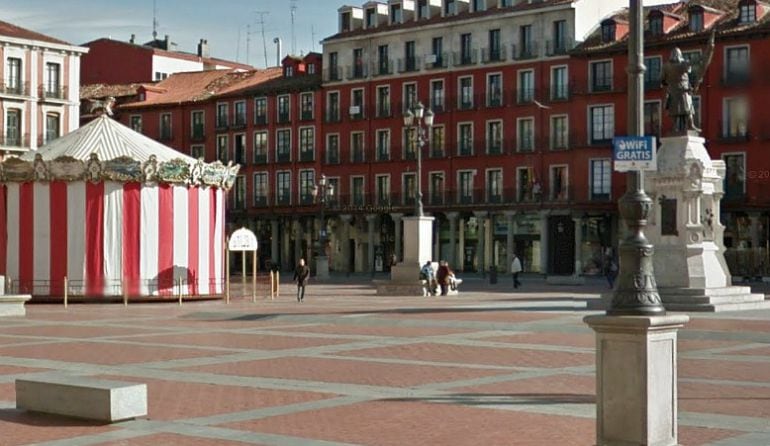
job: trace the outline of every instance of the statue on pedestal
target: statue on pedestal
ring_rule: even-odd
[[[715,32],[712,31],[703,57],[700,62],[690,62],[683,57],[682,52],[678,47],[674,49],[668,62],[663,65],[661,84],[666,88],[665,108],[674,122],[674,134],[682,134],[692,131],[697,133],[702,131],[695,126],[694,116],[695,112],[691,96],[697,92],[704,77],[706,70],[712,59],[714,48]]]

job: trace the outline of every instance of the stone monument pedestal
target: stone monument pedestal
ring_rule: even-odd
[[[689,321],[689,316],[683,315],[651,316],[616,316],[597,315],[584,317],[584,321],[596,332],[597,446],[678,446],[677,435],[677,330]]]
[[[25,303],[32,298],[30,295],[5,295],[5,276],[0,276],[0,317],[26,316]]]
[[[419,279],[419,272],[423,265],[431,259],[432,253],[433,227],[434,217],[425,217],[414,216],[403,218],[403,261],[392,267],[390,280],[374,280],[378,295],[399,296],[423,296],[423,287]]]
[[[316,280],[325,280],[329,278],[329,260],[328,256],[322,255],[316,256]]]

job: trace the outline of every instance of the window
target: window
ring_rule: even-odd
[[[60,136],[60,115],[57,113],[47,113],[46,116],[45,141],[47,143],[56,139]]]
[[[288,129],[276,130],[276,158],[278,162],[291,162],[291,130]]]
[[[473,108],[473,78],[470,76],[459,78],[460,94],[460,99],[459,110],[468,110]]]
[[[192,111],[191,114],[191,135],[193,140],[199,141],[205,139],[205,137],[204,111]]]
[[[246,123],[246,101],[239,101],[234,103],[234,125],[237,127],[245,127]]]
[[[757,7],[754,0],[744,0],[739,7],[739,22],[743,24],[756,22],[756,11]]]
[[[326,160],[328,164],[337,164],[340,162],[339,151],[339,134],[327,134],[326,156]]]
[[[429,192],[431,205],[440,205],[444,203],[444,176],[443,172],[431,172],[430,175]]]
[[[254,174],[254,206],[266,206],[268,197],[268,172],[259,172]]]
[[[154,81],[159,81],[164,80],[168,78],[168,73],[160,72],[155,72],[154,77]]]
[[[406,41],[404,49],[404,63],[403,70],[409,72],[417,70],[417,65],[415,53],[415,41]]]
[[[192,145],[190,149],[190,154],[192,158],[203,160],[205,161],[205,146],[201,145]]]
[[[612,90],[612,61],[600,61],[590,63],[591,85],[591,92],[603,92]]]
[[[278,108],[277,112],[278,114],[278,123],[288,123],[290,120],[290,95],[282,95],[278,97]]]
[[[429,18],[429,10],[427,0],[418,0],[417,5],[417,9],[418,19],[422,19]]]
[[[7,58],[6,87],[9,93],[16,94],[22,94],[23,91],[22,86],[22,82],[21,59],[11,57]]]
[[[311,75],[316,73],[316,65],[312,63],[307,65],[307,74]]]
[[[502,55],[500,39],[500,29],[494,29],[489,31],[489,44],[487,57],[487,61],[491,62],[500,61],[502,60]]]
[[[602,42],[606,43],[616,41],[616,25],[614,21],[606,21],[601,24],[601,34]]]
[[[435,58],[434,67],[444,67],[443,52],[443,37],[434,37],[432,40],[432,53]]]
[[[332,206],[336,206],[339,202],[339,195],[340,191],[339,182],[339,178],[331,178],[327,177],[327,205]]]
[[[569,96],[568,77],[568,69],[566,66],[552,67],[551,74],[551,100],[567,100]]]
[[[390,130],[378,130],[376,134],[377,146],[377,161],[385,161],[389,160],[390,156]]]
[[[13,147],[20,147],[24,145],[21,137],[21,131],[22,127],[21,122],[21,110],[17,109],[8,109],[6,113],[5,145]]]
[[[234,209],[241,210],[245,208],[245,204],[246,186],[245,177],[241,175],[236,177],[234,188]]]
[[[407,110],[411,110],[418,102],[417,95],[417,87],[415,83],[409,83],[403,85],[403,94],[404,114]]]
[[[235,163],[242,165],[246,164],[246,134],[235,134],[234,137],[234,145]]]
[[[300,128],[299,132],[300,142],[300,161],[304,162],[311,161],[315,159],[314,155],[315,149],[314,151],[315,135],[314,128],[309,127],[307,128]]]
[[[745,176],[745,154],[741,153],[733,153],[729,154],[724,154],[722,157],[725,163],[726,167],[724,182],[724,186],[725,195],[727,199],[742,197],[745,193],[745,187],[746,183]]]
[[[532,38],[532,25],[524,25],[519,27],[519,59],[526,59],[533,58],[535,55],[534,46]]]
[[[341,76],[339,71],[338,60],[338,52],[329,52],[328,71],[328,81],[337,81],[341,79]]]
[[[554,201],[560,201],[568,199],[567,166],[550,166],[550,199]]]
[[[745,139],[748,135],[748,105],[746,99],[742,97],[724,98],[724,108],[723,137],[726,139]]]
[[[502,148],[503,144],[502,137],[503,132],[502,127],[502,121],[488,121],[486,128],[486,135],[487,153],[495,155],[502,154]]]
[[[391,5],[390,15],[391,23],[396,24],[403,22],[402,21],[402,13],[401,8],[399,4],[395,4]]]
[[[416,128],[405,128],[403,132],[404,143],[403,146],[403,159],[410,160],[416,159]]]
[[[661,132],[661,103],[658,101],[646,101],[644,104],[644,134],[648,136],[660,136]]]
[[[432,80],[430,86],[431,84],[430,97],[430,108],[435,112],[440,112],[444,110],[445,105],[444,84],[444,80]]]
[[[656,89],[661,88],[662,59],[659,55],[652,57],[646,57],[644,60],[646,70],[644,74],[644,86],[645,90]]]
[[[591,182],[590,195],[592,200],[609,200],[611,192],[611,175],[612,171],[610,159],[595,159],[590,161],[590,166]]]
[[[228,126],[228,103],[218,103],[217,106],[216,125],[217,129],[226,129]]]
[[[376,175],[376,188],[377,204],[382,206],[386,206],[390,204],[390,175]]]
[[[364,115],[364,89],[355,89],[351,91],[351,105],[350,114],[352,119],[363,119]]]
[[[339,92],[329,92],[327,96],[328,101],[327,106],[327,122],[338,122],[340,119],[340,99]]]
[[[415,204],[416,196],[416,175],[413,173],[406,173],[402,175],[402,204],[407,206]]]
[[[360,79],[365,77],[365,68],[362,48],[355,48],[353,51],[353,73],[352,77],[355,79]]]
[[[387,86],[378,86],[377,89],[377,117],[381,118],[386,117],[390,117],[391,113],[390,110],[390,88]]]
[[[530,167],[518,167],[516,173],[517,201],[522,202],[526,202],[533,201],[540,198],[539,195],[535,198],[535,186],[534,188],[535,181],[534,170]]]
[[[259,124],[263,125],[267,124],[267,98],[255,98],[255,124]]]
[[[460,36],[460,59],[459,64],[464,65],[468,65],[476,62],[472,58],[473,53],[472,48],[472,33],[467,33]]]
[[[64,99],[61,89],[60,74],[60,65],[57,63],[52,63],[46,63],[45,86],[45,97],[52,98]]]
[[[456,7],[455,0],[445,0],[444,15],[451,15],[456,14]]]
[[[519,118],[517,121],[517,150],[520,152],[530,152],[534,150],[534,118]]]
[[[551,149],[555,150],[566,149],[568,148],[568,119],[567,115],[560,115],[556,116],[551,116],[550,121],[550,133]]]
[[[567,44],[567,24],[566,20],[558,20],[553,22],[553,32],[552,55],[559,55],[566,54],[568,49]]]
[[[749,79],[750,69],[749,50],[748,46],[743,46],[739,47],[734,47],[726,48],[725,82],[729,84],[745,82]]]
[[[513,0],[500,0],[500,7],[509,7],[513,5]]]
[[[312,120],[313,118],[314,98],[313,93],[303,93],[300,95],[301,117],[302,120]]]
[[[306,205],[314,203],[314,196],[313,191],[315,184],[315,178],[314,171],[310,170],[301,170],[299,173],[299,183],[300,203]]]
[[[254,132],[254,163],[262,164],[263,163],[267,163],[268,159],[268,133],[265,131]]]
[[[366,28],[371,28],[375,26],[376,26],[376,13],[374,9],[367,9],[366,12],[366,18],[365,22]]]
[[[162,113],[160,116],[160,140],[167,141],[172,140],[172,128],[171,113]]]
[[[351,134],[351,156],[352,162],[365,162],[364,132],[355,132]]]
[[[531,103],[534,99],[535,86],[534,83],[534,71],[531,70],[518,71],[518,84],[517,99],[519,104]]]
[[[291,205],[291,172],[287,171],[280,171],[276,173],[276,187],[277,205]]]
[[[459,189],[458,202],[461,204],[473,204],[473,183],[474,171],[458,171],[458,183]]]
[[[217,138],[217,148],[216,146],[217,152],[216,159],[223,163],[223,164],[227,164],[229,160],[228,139],[228,135],[218,135]]]
[[[363,177],[352,177],[351,181],[352,199],[352,204],[355,206],[361,206],[365,204],[365,185]]]
[[[472,0],[472,11],[474,12],[483,11],[486,9],[485,4],[485,0]]]
[[[130,118],[130,125],[131,129],[139,133],[142,133],[142,116],[140,115],[132,115]]]
[[[468,156],[473,155],[473,130],[472,123],[463,123],[458,125],[458,155],[464,156]]]
[[[590,122],[590,140],[591,144],[600,144],[610,142],[614,135],[614,105],[602,105],[600,106],[592,106],[589,108]]]
[[[652,14],[652,12],[649,16],[649,32],[651,36],[659,36],[663,35],[663,17],[659,14]]]
[[[443,126],[433,126],[431,129],[431,141],[430,139],[431,155],[433,157],[443,157],[445,148],[445,130]]]
[[[501,169],[496,169],[487,171],[486,192],[487,196],[486,197],[488,203],[502,203],[503,189],[503,173]]]
[[[495,107],[502,106],[502,74],[490,74],[487,78],[487,107]]]
[[[700,128],[701,126],[701,108],[700,104],[701,104],[700,96],[693,96],[692,99],[694,114],[694,122],[695,126]]]
[[[378,67],[379,69],[378,74],[383,75],[391,74],[390,63],[388,52],[388,45],[380,45],[378,48]]]
[[[703,10],[699,8],[694,8],[690,10],[689,17],[689,27],[690,31],[694,32],[698,32],[702,31],[704,26],[703,15]]]

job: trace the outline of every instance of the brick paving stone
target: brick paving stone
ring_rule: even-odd
[[[354,350],[341,353],[339,355],[365,357],[388,358],[443,362],[461,362],[471,364],[481,364],[518,367],[550,367],[554,368],[570,366],[588,365],[593,363],[593,354],[558,352],[523,349],[512,349],[429,343],[418,343],[408,345]]]
[[[687,325],[687,329],[692,330],[736,331],[752,331],[770,333],[770,321],[738,319],[725,319],[703,318],[699,318],[695,315]]]
[[[351,335],[376,336],[389,337],[413,337],[436,336],[463,333],[467,333],[471,330],[456,329],[437,327],[418,327],[392,326],[358,325],[347,325],[337,324],[335,325],[321,325],[297,328],[296,330],[300,332],[319,333],[327,333]]]
[[[178,348],[166,348],[149,346],[123,345],[89,342],[62,342],[42,345],[11,347],[0,347],[0,356],[7,356],[23,358],[31,358],[110,365],[151,362],[204,356],[208,353],[198,350]]]
[[[770,419],[770,387],[756,387],[734,386],[685,382],[679,382],[679,397],[680,411],[684,411],[764,418]]]
[[[677,344],[678,350],[682,352],[689,351],[711,349],[715,348],[730,347],[742,344],[744,342],[734,341],[701,340],[694,340],[682,339],[680,337]]]
[[[112,440],[108,442],[97,443],[93,446],[241,446],[246,445],[255,446],[261,446],[252,442],[247,443],[234,441],[229,441],[218,439],[212,439],[188,436],[189,435],[165,434],[155,434],[122,440]]]
[[[8,336],[4,336],[0,335],[0,346],[5,345],[21,344],[22,343],[36,342],[40,340],[33,337],[24,337]]]
[[[9,375],[14,374],[29,373],[41,371],[42,369],[26,367],[14,366],[6,366],[0,365],[0,375]]]
[[[437,320],[446,320],[455,321],[459,320],[468,321],[497,322],[505,322],[509,323],[539,321],[558,318],[565,316],[562,314],[534,313],[518,312],[510,308],[499,309],[497,310],[486,308],[479,309],[475,308],[437,308],[424,311],[409,312],[384,315],[389,318],[406,319]]]
[[[680,378],[698,378],[717,379],[735,381],[759,382],[770,383],[770,362],[739,362],[723,360],[719,360],[716,358],[712,360],[698,359],[680,359],[678,365],[678,373]]]
[[[300,337],[279,336],[259,334],[246,334],[223,332],[207,332],[205,333],[172,335],[162,334],[130,338],[131,342],[139,342],[163,344],[173,344],[218,347],[241,349],[270,350],[279,350],[338,344],[349,342],[350,340],[340,339]]]
[[[275,378],[295,379],[339,383],[347,383],[376,386],[409,387],[423,384],[491,376],[503,372],[456,367],[443,367],[420,365],[391,364],[339,359],[299,358],[277,358],[188,368],[184,370],[243,376],[255,376]]]
[[[11,382],[12,383],[8,383],[0,384],[0,401],[13,402],[15,403],[15,383]]]
[[[33,338],[48,337],[56,339],[73,338],[84,338],[84,339],[96,337],[115,336],[141,334],[145,330],[130,328],[97,326],[99,327],[81,326],[55,325],[47,325],[45,326],[12,327],[0,329],[0,333],[6,334],[23,335]]]
[[[155,420],[172,420],[203,417],[212,415],[244,411],[273,406],[279,406],[319,400],[336,396],[322,393],[260,389],[245,387],[181,382],[159,379],[151,379],[114,375],[104,375],[97,378],[140,383],[145,383],[148,387],[148,418]]]
[[[523,333],[503,336],[496,336],[481,338],[485,341],[503,342],[525,344],[548,345],[555,345],[588,348],[594,348],[596,343],[594,335],[590,334],[556,333]]]
[[[28,412],[14,409],[0,410],[0,444],[7,446],[28,445],[41,442],[103,433],[108,432],[117,428],[85,421]]]
[[[770,347],[756,347],[754,348],[749,348],[741,350],[734,350],[728,353],[724,353],[731,355],[749,356],[766,357],[764,358],[770,357]]]
[[[707,446],[719,441],[741,436],[744,433],[736,431],[721,429],[684,426],[679,426],[678,438],[679,444],[683,446]],[[765,446],[763,445],[754,445],[757,446]]]
[[[595,386],[596,380],[594,376],[587,376],[564,374],[551,375],[553,376],[522,379],[497,383],[451,389],[453,393],[458,394],[486,396],[497,396],[502,401],[516,400],[548,403],[568,402],[575,403],[595,403]]]

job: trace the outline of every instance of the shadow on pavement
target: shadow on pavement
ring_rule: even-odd
[[[36,412],[19,409],[0,409],[0,422],[6,422],[28,426],[43,427],[78,427],[101,426],[107,425],[110,423],[73,418]],[[4,444],[1,438],[0,439],[0,444]]]
[[[385,399],[380,401],[393,402],[423,402],[439,404],[453,404],[477,406],[490,405],[531,405],[538,404],[542,405],[559,404],[591,404],[595,403],[595,395],[573,394],[560,394],[534,393],[512,394],[490,394],[463,393],[432,397],[418,397]]]

